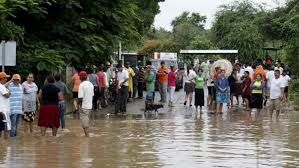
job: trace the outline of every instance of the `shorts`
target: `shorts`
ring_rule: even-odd
[[[187,92],[194,92],[195,88],[194,84],[192,83],[185,83],[184,91]]]
[[[78,98],[78,92],[72,92],[73,95],[73,99]]]
[[[284,89],[284,93],[288,93],[289,89],[287,85]]]
[[[22,116],[23,120],[24,120],[28,122],[33,122],[35,118],[35,112],[33,111],[31,112],[24,112],[23,117]]]
[[[5,121],[6,119],[4,114],[0,112],[0,132],[3,131],[7,130],[6,129],[6,122]]]
[[[89,126],[89,116],[91,112],[91,109],[80,109],[80,115],[79,113],[80,117],[80,120],[82,128],[88,128]]]
[[[271,111],[276,110],[276,111],[280,111],[281,109],[282,102],[279,98],[277,99],[271,99],[270,106],[269,107]]]

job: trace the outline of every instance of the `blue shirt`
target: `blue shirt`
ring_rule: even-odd
[[[226,92],[228,87],[229,87],[229,83],[227,78],[225,77],[223,80],[222,77],[219,76],[216,80],[216,90],[219,91],[220,91],[220,88],[225,89],[226,89]]]
[[[22,100],[23,92],[23,88],[21,84],[15,85],[12,81],[8,86],[8,90],[9,90],[11,94],[10,97],[10,114],[20,114],[24,113],[22,111]]]

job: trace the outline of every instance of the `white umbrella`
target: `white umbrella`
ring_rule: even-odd
[[[224,69],[226,73],[226,76],[230,76],[233,70],[233,66],[232,66],[231,62],[225,59],[221,59],[219,60],[218,60],[211,65],[210,71],[212,76],[216,73],[216,72],[215,68],[218,67],[221,69]]]

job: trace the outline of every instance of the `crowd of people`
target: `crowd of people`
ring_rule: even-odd
[[[71,88],[73,101],[73,112],[78,113],[85,136],[89,137],[89,116],[91,112],[99,110],[114,102],[115,106],[115,115],[127,112],[127,103],[137,99],[144,99],[154,103],[157,88],[161,97],[159,103],[168,104],[169,109],[175,106],[175,93],[178,77],[183,75],[185,98],[183,105],[195,106],[197,112],[202,113],[205,103],[210,114],[222,114],[224,103],[230,108],[243,105],[245,110],[250,112],[255,108],[257,116],[270,100],[269,110],[271,118],[275,109],[277,119],[281,111],[282,103],[288,99],[288,86],[291,79],[287,71],[278,63],[273,66],[266,66],[262,63],[254,65],[246,63],[243,65],[237,62],[233,64],[233,69],[231,75],[227,75],[225,67],[215,67],[215,71],[211,72],[212,59],[199,65],[188,64],[186,70],[179,70],[174,66],[167,67],[162,60],[160,68],[153,67],[151,62],[147,61],[145,66],[139,61],[137,65],[128,63],[123,66],[120,61],[114,68],[109,64],[75,71],[72,77],[72,84]],[[53,136],[56,136],[58,128],[65,129],[65,119],[64,119],[66,108],[65,97],[69,94],[69,90],[66,85],[61,79],[60,73],[54,76],[50,75],[46,78],[44,85],[39,89],[35,83],[33,74],[28,75],[26,80],[22,84],[20,74],[14,74],[9,82],[10,76],[1,71],[0,76],[0,122],[0,138],[3,131],[4,138],[17,136],[18,127],[21,119],[25,121],[26,130],[33,133],[33,124],[38,109],[38,119],[37,123],[40,128],[42,137],[46,135],[46,129],[51,127]],[[205,89],[208,93],[207,100],[205,101]]]

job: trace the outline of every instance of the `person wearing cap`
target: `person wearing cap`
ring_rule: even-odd
[[[23,95],[23,88],[21,84],[20,85],[21,79],[21,78],[19,74],[15,74],[12,76],[12,80],[9,82],[8,87],[9,92],[11,93],[10,98],[10,114],[11,126],[10,137],[14,137],[17,136],[17,131],[19,123],[23,113],[22,103]]]
[[[115,110],[115,114],[121,113],[125,113],[126,111],[126,107],[128,95],[128,88],[129,82],[128,84],[129,78],[129,73],[126,69],[125,70],[121,64],[118,64],[116,68],[118,69],[116,76],[117,79],[116,84],[117,82],[116,91],[117,95],[116,96]]]
[[[3,85],[7,82],[7,78],[11,77],[10,76],[3,72],[0,72],[0,112],[2,116],[2,121],[4,125],[4,129],[3,127],[0,131],[0,139],[1,137],[1,132],[4,131],[4,139],[7,139],[8,135],[8,133],[11,129],[11,125],[9,113],[10,113],[10,106],[9,99],[10,95],[9,90]]]
[[[161,61],[161,67],[158,69],[157,73],[159,85],[159,91],[161,98],[160,102],[165,103],[167,98],[167,92],[168,76],[168,68],[165,66],[165,62],[163,61]]]
[[[38,96],[40,100],[40,109],[38,121],[38,126],[41,127],[41,135],[44,136],[46,135],[46,129],[48,128],[52,128],[52,135],[55,136],[57,135],[57,131],[60,126],[60,117],[58,103],[64,99],[63,96],[62,92],[60,90],[56,85],[55,87],[55,80],[53,76],[49,75],[46,80],[45,84],[41,89]]]
[[[89,115],[91,112],[93,105],[92,105],[94,93],[94,86],[91,82],[87,80],[88,76],[86,72],[85,71],[81,71],[79,74],[79,75],[81,82],[79,89],[78,95],[80,107],[79,113],[81,125],[84,131],[86,137],[89,137]]]

